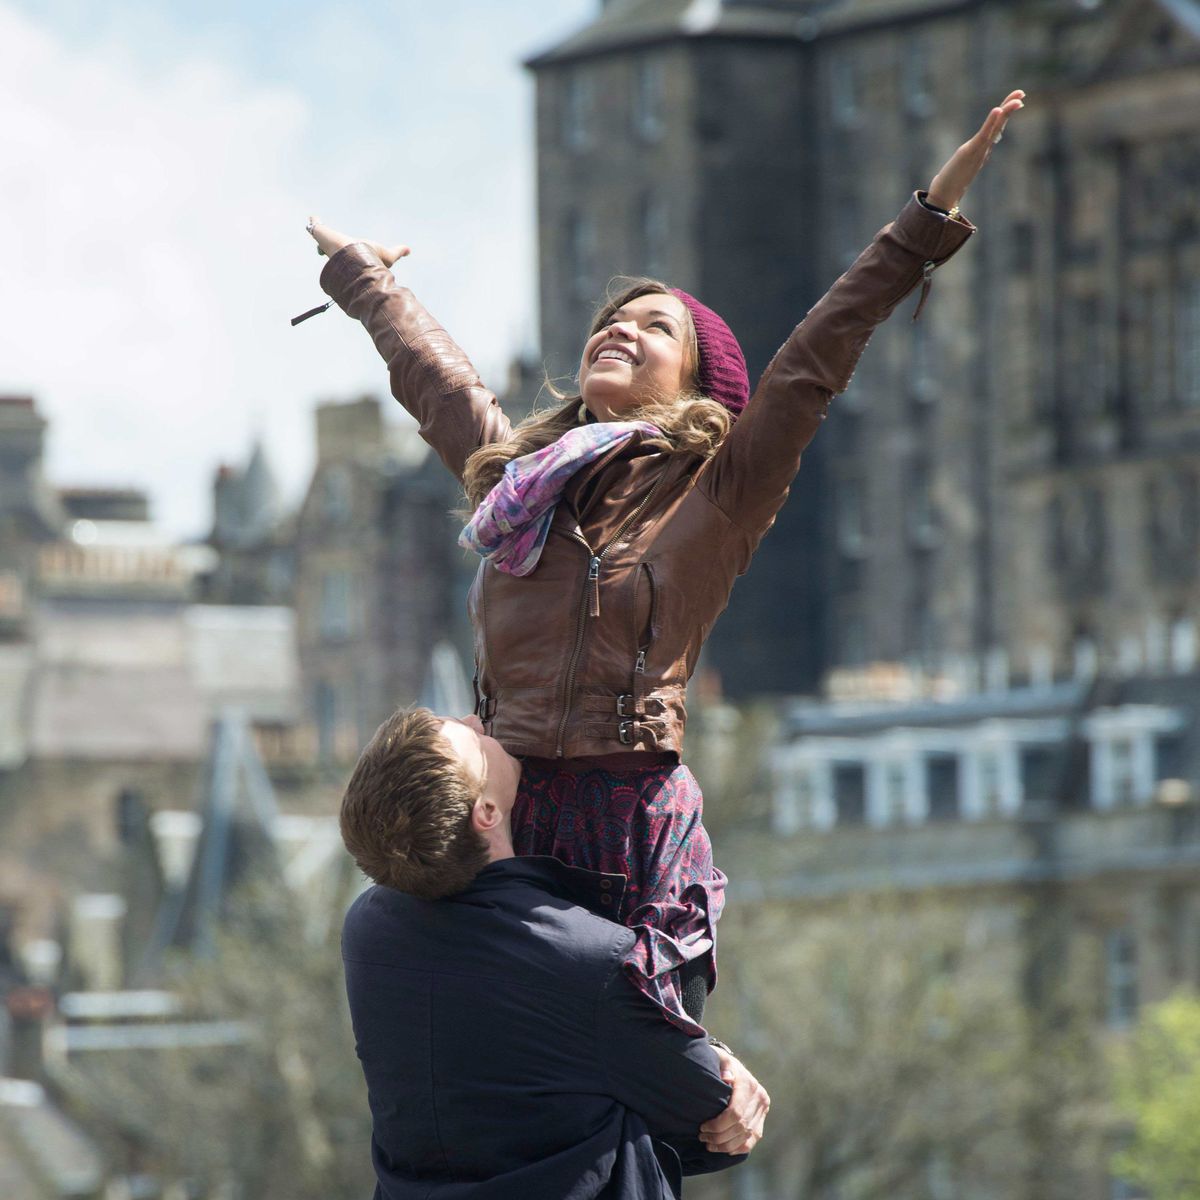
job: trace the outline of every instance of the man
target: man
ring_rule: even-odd
[[[521,766],[472,718],[453,722],[416,708],[393,714],[364,750],[348,785],[341,811],[342,836],[362,870],[380,885],[365,891],[347,913],[342,948],[352,1017],[373,1115],[372,1153],[382,1200],[659,1200],[680,1196],[682,1175],[718,1170],[741,1161],[759,1140],[770,1097],[734,1057],[673,1027],[619,969],[634,934],[605,917],[619,908],[624,878],[565,866],[552,858],[514,857],[510,822]]]

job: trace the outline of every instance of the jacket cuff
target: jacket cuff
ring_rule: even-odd
[[[319,283],[323,291],[342,308],[354,283],[361,278],[366,270],[383,267],[382,262],[366,243],[356,242],[344,246],[331,257],[321,272]]]
[[[920,202],[924,193],[915,192],[892,225],[890,233],[900,245],[924,261],[933,261],[936,265],[953,256],[976,230],[975,226],[961,214],[954,217],[944,216]]]

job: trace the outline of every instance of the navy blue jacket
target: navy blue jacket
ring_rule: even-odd
[[[599,915],[618,910],[625,878],[565,866],[549,857],[516,857],[488,865],[466,892],[440,901],[425,901],[378,885],[361,894],[346,915],[342,946],[350,1008],[373,1117],[372,1155],[378,1179],[376,1200],[654,1200],[680,1196],[682,1175],[724,1169],[742,1158],[707,1152],[697,1137],[698,1126],[723,1110],[730,1097],[711,1046],[676,1029],[623,975],[620,965],[634,938],[629,930]]]

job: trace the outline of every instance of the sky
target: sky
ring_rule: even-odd
[[[0,293],[0,394],[30,394],[49,423],[45,470],[54,486],[128,485],[149,491],[155,519],[179,537],[202,536],[211,520],[211,477],[220,462],[244,463],[258,437],[288,502],[296,503],[312,471],[314,403],[386,391],[386,372],[362,328],[334,310],[292,329],[288,318],[325,300],[316,281],[322,262],[304,228],[308,213],[347,233],[414,248],[396,271],[465,348],[490,386],[501,388],[513,353],[537,349],[532,79],[519,62],[588,22],[600,0],[290,0],[104,0],[0,0],[0,223],[7,241]]]

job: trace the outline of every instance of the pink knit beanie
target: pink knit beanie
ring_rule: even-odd
[[[736,338],[724,320],[715,312],[687,293],[672,287],[669,291],[686,306],[693,320],[699,351],[698,382],[700,392],[723,405],[736,419],[748,402],[750,391],[749,378],[743,353]]]

